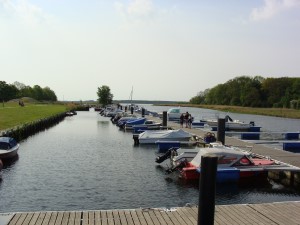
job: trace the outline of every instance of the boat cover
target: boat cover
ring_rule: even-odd
[[[0,137],[0,149],[3,150],[7,150],[11,148],[12,148],[17,145],[17,144],[16,140],[10,137]]]
[[[180,139],[185,138],[189,138],[193,136],[192,134],[185,131],[181,129],[177,130],[169,130],[151,131],[146,131],[142,133],[139,135],[139,139],[149,139],[147,138],[156,139],[161,139],[165,138],[168,139],[172,139],[176,140],[177,138]]]
[[[125,123],[128,125],[132,125],[143,124],[146,120],[146,118],[140,118],[132,120],[131,120]]]
[[[205,155],[213,155],[219,157],[217,158],[224,157],[235,157],[236,159],[241,158],[245,155],[249,155],[249,153],[248,153],[234,149],[229,147],[223,146],[222,147],[218,146],[219,147],[207,148],[202,148],[194,158],[191,162],[191,164],[197,167],[199,167],[201,164],[201,157]]]

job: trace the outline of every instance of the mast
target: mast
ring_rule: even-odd
[[[133,85],[132,88],[130,96],[130,103],[132,106],[132,102],[133,90]]]

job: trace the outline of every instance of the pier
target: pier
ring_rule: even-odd
[[[268,156],[276,160],[295,166],[300,168],[300,154],[295,153],[283,150],[276,149],[259,143],[259,142],[255,143],[251,143],[244,140],[232,137],[226,136],[225,139],[225,145],[236,146],[238,147],[251,149],[251,152],[261,155]],[[273,171],[267,173],[270,179],[288,186],[292,186],[298,190],[300,190],[300,173],[291,171]],[[184,123],[183,129],[180,126],[180,124],[172,121],[167,121],[167,127],[174,129],[182,129],[203,138],[208,131],[203,129],[199,128],[186,128]],[[161,121],[161,118],[153,117],[149,116],[152,120]],[[209,132],[214,133],[217,138],[217,131],[210,131]]]
[[[19,213],[9,214],[0,214],[0,225],[86,225],[196,225],[198,218],[198,209],[195,205],[191,207],[181,207],[168,209],[162,208],[148,208],[132,209],[110,210],[80,211],[64,211]],[[219,205],[215,207],[215,213],[214,224],[219,225],[247,225],[251,224],[270,225],[300,225],[300,202],[283,202],[281,203],[247,204],[237,205]]]

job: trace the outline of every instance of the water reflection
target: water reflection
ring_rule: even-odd
[[[78,115],[67,119],[55,126],[37,134],[23,141],[20,147],[19,154],[20,158],[8,165],[3,172],[3,180],[0,186],[0,212],[55,210],[78,210],[136,208],[143,207],[172,207],[183,206],[189,203],[198,204],[198,184],[186,183],[178,179],[176,173],[166,175],[164,165],[157,165],[155,161],[157,146],[141,146],[135,147],[132,137],[132,133],[120,131],[109,119],[101,116],[95,112],[78,112]],[[217,186],[216,204],[223,204],[258,202],[266,202],[292,200],[300,200],[300,195],[293,190],[288,190],[270,183],[265,186],[257,186],[255,181],[252,185],[233,184]]]

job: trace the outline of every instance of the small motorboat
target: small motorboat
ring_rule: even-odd
[[[163,123],[158,122],[153,121],[155,120],[149,120],[147,119],[143,124],[137,125],[133,125],[131,129],[132,129],[134,133],[138,133],[139,131],[152,130],[157,130],[161,128],[162,124]]]
[[[167,119],[170,121],[179,121],[180,119],[181,113],[182,115],[180,107],[175,107],[177,108],[170,108],[167,112]],[[161,112],[159,112],[158,115],[162,120],[163,117],[163,113]]]
[[[217,175],[217,182],[236,182],[243,179],[248,178],[259,177],[266,178],[269,171],[279,170],[296,171],[300,171],[300,168],[266,157],[236,148],[232,147],[224,146],[219,146],[217,145],[212,148],[202,148],[197,154],[193,160],[189,162],[185,160],[176,166],[172,168],[167,170],[168,173],[178,170],[179,172],[179,177],[185,180],[190,181],[198,180],[201,176],[201,157],[207,155],[207,154],[212,155],[211,154],[218,157]]]
[[[2,179],[2,172],[3,164],[1,158],[0,160],[0,182]]]
[[[132,120],[125,122],[124,127],[125,130],[133,130],[133,126],[136,125],[140,125],[145,123],[146,119],[147,118],[141,117],[143,118],[137,118],[134,120]]]
[[[0,137],[0,160],[5,160],[10,159],[16,156],[19,149],[19,145],[15,139],[10,137]]]
[[[197,136],[191,133],[185,131],[181,129],[177,129],[179,130],[161,130],[157,131],[149,130],[143,132],[138,135],[138,140],[140,144],[154,144],[158,141],[173,141],[186,142],[195,141],[197,140]]]
[[[228,130],[249,130],[250,128],[255,126],[255,123],[252,121],[248,123],[242,121],[230,119],[232,118],[228,116],[228,115],[226,116],[225,117],[225,129]],[[217,127],[218,125],[218,119],[207,119],[206,122],[210,127]]]

